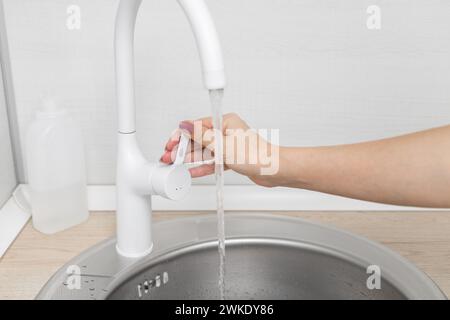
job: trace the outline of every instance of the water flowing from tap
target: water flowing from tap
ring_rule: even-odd
[[[223,128],[222,119],[223,121],[222,111],[223,89],[217,90],[210,90],[210,97],[212,112],[214,131],[215,129],[215,151],[214,149],[215,167],[216,193],[218,228],[218,240],[219,262],[219,292],[221,301],[225,299],[225,226],[224,217],[223,194],[224,178],[223,143]]]

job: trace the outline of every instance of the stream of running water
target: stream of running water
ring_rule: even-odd
[[[218,230],[218,240],[219,262],[219,283],[218,281],[220,299],[225,300],[225,230],[223,197],[224,175],[223,152],[223,137],[222,133],[223,125],[222,109],[223,89],[218,90],[210,90],[210,98],[212,111],[213,125],[215,132],[215,148],[214,152],[215,166],[216,196],[217,206],[217,216],[218,222],[217,226]]]

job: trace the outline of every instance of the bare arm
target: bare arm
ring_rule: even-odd
[[[258,146],[248,146],[234,151],[247,156],[258,154],[261,144],[279,156],[279,171],[272,175],[261,175],[262,164],[257,163],[235,163],[229,161],[225,150],[225,167],[248,177],[257,184],[270,187],[281,186],[300,188],[323,192],[358,199],[399,205],[429,207],[441,207],[450,208],[450,125],[447,126],[382,140],[353,144],[322,147],[282,147],[271,145],[260,137]],[[224,118],[224,132],[235,129],[245,130],[250,127],[236,114],[226,114]],[[211,141],[204,138],[204,133],[212,128],[211,118],[197,120],[203,128],[198,135],[191,132],[193,140],[205,148]],[[170,139],[160,161],[171,164],[176,153],[177,140]],[[194,178],[214,173],[214,165],[203,165],[190,170]],[[224,133],[224,145],[230,144],[234,138]],[[184,121],[179,127],[192,132],[192,123],[188,127]]]
[[[450,207],[450,126],[446,126],[429,130],[383,140],[347,145],[310,148],[281,148],[281,162],[279,176],[279,185],[302,188],[364,200],[401,205],[431,207]]]

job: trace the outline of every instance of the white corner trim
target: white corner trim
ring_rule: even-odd
[[[25,210],[18,204],[13,195],[0,210],[0,259],[20,232],[30,218],[31,217],[30,213]],[[16,192],[20,187],[20,186],[16,188]]]
[[[253,185],[226,185],[224,191],[224,202],[225,210],[236,211],[418,211],[425,210],[429,211],[437,209],[407,207],[388,205],[350,199],[342,197],[304,190],[285,188],[265,188]],[[173,201],[167,200],[161,197],[153,197],[153,209],[159,211],[197,211],[216,210],[215,195],[215,186],[211,185],[194,185],[190,193],[184,200],[178,201]],[[90,211],[113,211],[116,209],[115,202],[115,187],[111,185],[109,186],[95,186],[93,185],[88,187],[88,203]]]

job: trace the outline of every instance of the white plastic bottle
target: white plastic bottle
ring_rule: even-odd
[[[81,130],[69,116],[66,110],[61,109],[51,100],[44,100],[42,109],[36,112],[36,116],[28,131],[26,139],[26,161],[29,183],[33,225],[35,229],[46,234],[52,234],[83,222],[88,218],[86,182],[86,173],[83,138]]]

